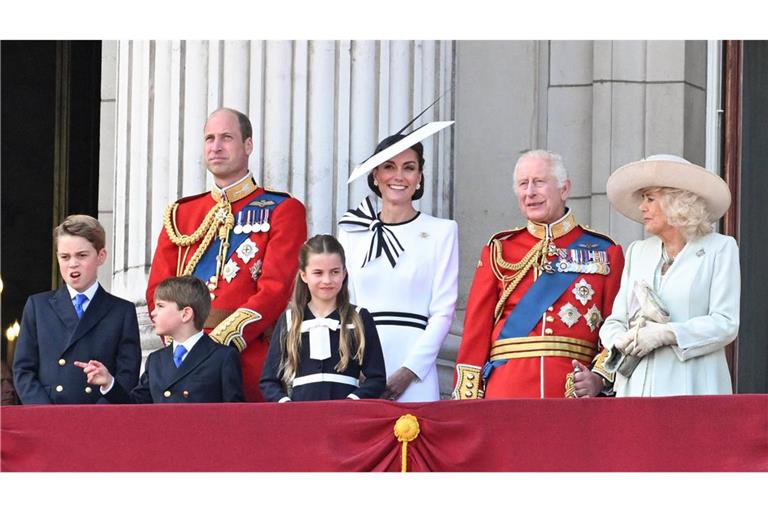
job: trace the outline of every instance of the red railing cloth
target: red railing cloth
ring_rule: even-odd
[[[408,471],[768,471],[768,394],[640,399],[584,399],[449,401],[402,405],[378,400],[275,404],[201,404],[185,405],[13,406],[0,409],[2,471],[399,471],[401,447],[393,435],[394,424],[401,415],[409,413],[419,418],[420,436],[408,445]]]

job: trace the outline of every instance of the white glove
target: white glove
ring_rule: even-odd
[[[639,329],[634,343],[627,347],[628,353],[638,357],[643,357],[661,346],[676,344],[676,337],[669,325],[648,321],[645,326]]]
[[[627,354],[627,348],[629,344],[633,341],[634,337],[635,329],[631,329],[631,330],[623,332],[613,337],[613,347],[617,350],[623,354]]]

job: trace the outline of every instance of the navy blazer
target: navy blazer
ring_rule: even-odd
[[[140,340],[135,306],[130,302],[111,295],[99,286],[83,317],[79,320],[66,287],[30,296],[25,305],[19,337],[16,346],[13,366],[14,382],[21,404],[84,404],[107,403],[97,386],[88,385],[85,373],[73,364],[76,360],[84,362],[94,359],[102,362],[121,385],[131,388],[137,384],[141,362]]]
[[[198,403],[221,402],[243,402],[241,365],[239,359],[239,352],[233,347],[216,343],[205,333],[196,343],[177,369],[173,360],[173,345],[155,351],[148,356],[144,371],[137,386],[129,392],[116,381],[114,386],[105,396],[112,403]]]

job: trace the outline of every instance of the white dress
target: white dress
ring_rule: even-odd
[[[677,345],[663,346],[643,358],[628,379],[617,373],[614,387],[617,396],[652,396],[730,394],[732,389],[724,347],[734,340],[738,333],[740,300],[740,273],[738,248],[734,238],[714,233],[687,242],[661,281],[657,276],[662,250],[661,240],[656,237],[634,242],[628,247],[620,289],[614,302],[613,311],[601,328],[600,337],[605,347],[612,348],[614,336],[627,330],[627,318],[634,282],[641,279],[653,287],[670,313],[669,325],[676,335]]]
[[[402,402],[432,401],[440,398],[436,361],[438,353],[452,323],[457,297],[458,259],[458,227],[455,221],[436,218],[420,212],[412,221],[398,224],[384,224],[377,220],[371,201],[367,199],[359,210],[350,210],[339,223],[338,238],[345,250],[349,282],[350,301],[369,310],[374,318],[381,342],[388,377],[403,365],[418,376],[398,399]]]

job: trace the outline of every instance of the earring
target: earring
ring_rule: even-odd
[[[378,181],[374,179],[373,184],[375,185],[373,186],[378,186]]]
[[[421,188],[421,184],[417,184],[416,187],[417,191],[418,190]]]

